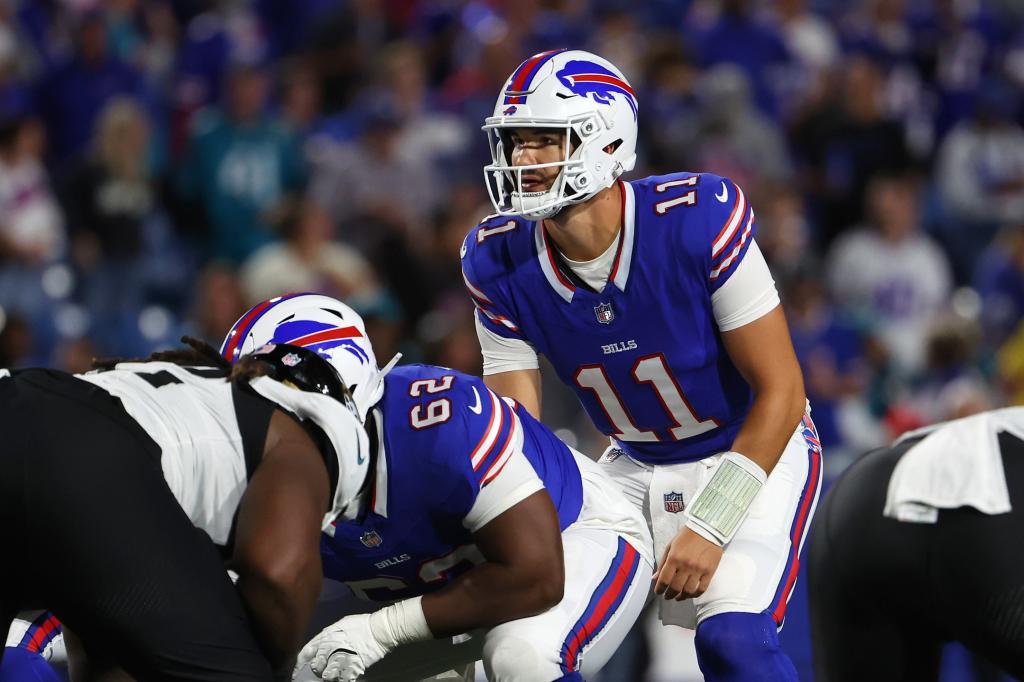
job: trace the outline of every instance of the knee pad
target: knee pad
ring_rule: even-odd
[[[496,682],[524,682],[553,678],[561,672],[545,674],[550,667],[533,640],[512,635],[506,635],[484,644],[483,661],[487,679]]]
[[[64,682],[64,678],[39,654],[20,647],[7,647],[4,652],[0,669],[0,682]]]
[[[769,612],[751,613],[729,612],[712,616],[701,622],[696,630],[695,643],[699,667],[709,682],[747,682],[756,680],[766,682],[798,682],[798,676],[792,663],[780,647],[776,625]]]

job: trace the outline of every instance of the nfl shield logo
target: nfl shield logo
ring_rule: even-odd
[[[684,510],[683,497],[681,493],[672,492],[664,494],[664,507],[667,512],[672,513],[678,513]]]
[[[365,547],[370,548],[379,547],[382,543],[382,539],[379,534],[374,531],[370,531],[365,533],[360,537],[360,541]]]
[[[299,364],[301,360],[297,354],[293,353],[288,353],[282,358],[282,362],[287,366],[294,367]]]
[[[597,321],[603,324],[610,324],[614,319],[614,311],[609,303],[602,303],[594,308]]]

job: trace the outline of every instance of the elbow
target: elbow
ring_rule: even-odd
[[[530,602],[532,606],[531,612],[535,614],[546,611],[556,606],[563,599],[565,582],[563,558],[559,556],[543,563],[532,575],[529,581],[531,588]]]
[[[264,594],[273,595],[275,601],[296,607],[314,602],[320,591],[322,580],[321,565],[318,557],[313,558],[295,553],[282,553],[277,555],[256,557],[250,556],[241,558],[234,566],[234,570],[239,573],[240,580],[259,587]]]
[[[537,603],[537,611],[540,612],[546,611],[554,607],[562,601],[564,594],[564,577],[557,580],[549,579],[544,581],[538,588]]]

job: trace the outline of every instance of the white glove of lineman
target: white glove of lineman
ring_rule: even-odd
[[[393,649],[402,644],[429,639],[431,635],[423,613],[420,596],[398,602],[372,613],[347,616],[323,630],[300,651],[293,676],[293,681],[308,664],[313,673],[327,682],[355,682],[368,668],[388,654]]]
[[[308,664],[316,675],[327,682],[354,682],[364,673],[366,669],[381,659],[388,653],[388,649],[375,639],[369,625],[370,614],[359,614],[345,617],[323,630],[308,643],[299,653],[296,666],[296,673]]]

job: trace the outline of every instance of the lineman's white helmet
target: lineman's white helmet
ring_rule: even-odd
[[[506,81],[497,100],[493,115],[485,120],[484,131],[488,134],[493,162],[484,169],[489,194],[497,212],[502,215],[519,215],[534,220],[550,217],[567,205],[585,201],[612,184],[623,173],[633,169],[636,160],[637,120],[637,98],[630,84],[615,66],[599,56],[581,50],[556,50],[537,54],[523,62]],[[565,134],[565,148],[562,161],[522,166],[512,166],[509,130],[528,127],[561,129]],[[559,168],[560,172],[548,190],[535,192],[522,192],[522,171],[540,168]],[[614,151],[605,151],[611,145]]]
[[[368,410],[379,401],[383,394],[383,374],[379,368],[362,319],[355,311],[337,299],[317,294],[298,293],[271,298],[256,305],[238,320],[227,335],[221,347],[221,355],[233,364],[240,357],[270,343],[295,345],[307,348],[326,358],[338,373],[352,394],[360,419],[365,421]]]

